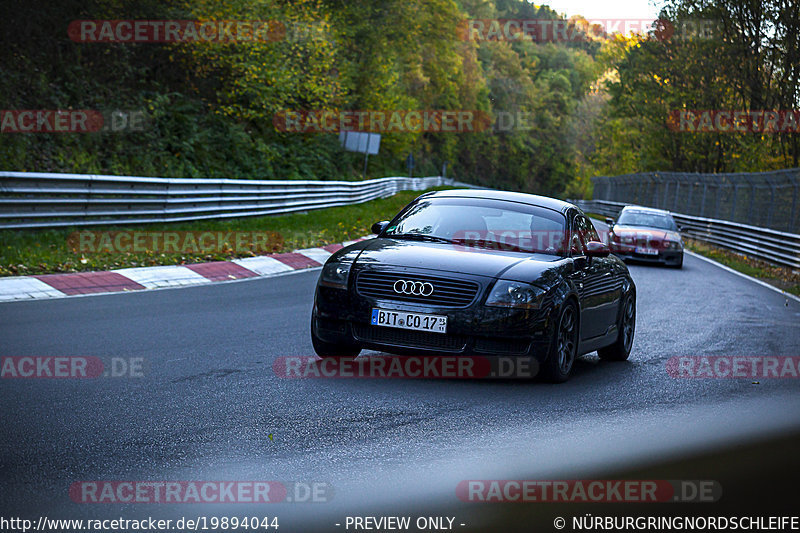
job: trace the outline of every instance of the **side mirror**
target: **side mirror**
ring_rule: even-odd
[[[613,227],[614,223],[615,222],[613,218],[607,217],[605,219],[606,224],[611,227]]]
[[[601,242],[595,241],[591,241],[586,244],[586,257],[606,257],[610,254],[610,250],[608,246]]]
[[[383,232],[388,225],[389,225],[389,221],[381,221],[379,222],[375,222],[371,227],[371,229],[372,233],[377,235]]]
[[[683,231],[683,227],[680,225],[676,225],[677,227],[678,232],[682,232]]]

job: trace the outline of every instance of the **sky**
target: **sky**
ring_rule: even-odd
[[[547,5],[559,13],[565,13],[569,16],[580,14],[589,19],[593,18],[598,19],[648,19],[653,20],[658,18],[658,13],[664,2],[663,0],[538,0],[533,3]]]

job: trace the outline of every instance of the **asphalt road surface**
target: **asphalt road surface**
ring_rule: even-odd
[[[276,376],[271,365],[278,356],[312,356],[308,321],[318,270],[281,277],[168,290],[0,304],[0,356],[96,356],[102,358],[144,358],[144,377],[95,379],[0,379],[2,516],[65,518],[253,514],[279,516],[281,531],[344,530],[346,515],[400,512],[419,514],[448,509],[458,531],[480,526],[480,512],[455,498],[456,484],[467,479],[559,479],[584,478],[800,430],[798,379],[681,379],[668,376],[665,364],[670,357],[703,355],[800,356],[800,303],[689,255],[682,270],[631,265],[638,291],[638,321],[633,353],[628,363],[605,363],[592,354],[578,361],[571,381],[560,385],[515,380],[379,379],[284,379]],[[173,505],[73,503],[68,492],[71,483],[84,480],[271,480],[327,483],[335,490],[329,503]]]

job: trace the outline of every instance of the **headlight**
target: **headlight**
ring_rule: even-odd
[[[538,309],[545,291],[525,283],[515,282],[511,281],[499,280],[495,284],[486,302],[486,306],[531,309]]]
[[[669,240],[664,242],[664,245],[665,249],[670,250],[677,250],[681,248],[681,242],[679,241],[669,241]]]
[[[320,280],[320,284],[325,286],[342,289],[346,289],[350,266],[351,265],[335,262],[324,265]]]

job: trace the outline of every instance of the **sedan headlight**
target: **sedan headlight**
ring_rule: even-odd
[[[499,280],[495,284],[486,301],[486,306],[531,309],[538,309],[545,291],[536,287],[525,283],[503,280]]]
[[[674,241],[668,240],[664,242],[664,248],[668,250],[677,250],[681,249],[681,242],[679,241]]]
[[[324,265],[320,280],[320,285],[342,289],[347,289],[347,281],[351,265],[335,262]]]

